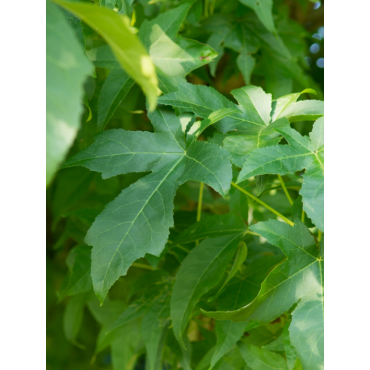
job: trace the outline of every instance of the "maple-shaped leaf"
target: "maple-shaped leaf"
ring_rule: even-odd
[[[289,329],[291,342],[295,348],[305,370],[315,370],[323,369],[323,300],[324,296],[323,285],[323,252],[317,249],[314,238],[303,223],[296,219],[293,227],[287,224],[275,220],[271,220],[251,226],[252,230],[268,240],[268,242],[280,248],[288,258],[273,269],[264,281],[258,294],[251,303],[234,311],[205,312],[209,316],[216,319],[225,320],[255,322],[261,325],[270,322],[288,310],[297,302],[297,305],[292,314],[292,321]]]
[[[162,108],[148,114],[155,129],[155,133],[135,131],[126,131],[122,129],[109,130],[96,135],[96,142],[67,161],[63,167],[68,167],[81,165],[95,171],[101,172],[104,179],[121,174],[133,172],[152,172],[127,188],[114,200],[106,206],[105,210],[97,217],[86,236],[86,243],[93,246],[92,255],[92,276],[94,291],[102,303],[109,289],[119,277],[125,275],[132,262],[148,253],[157,256],[161,253],[168,238],[169,229],[173,224],[173,201],[177,187],[188,180],[202,181],[212,187],[223,196],[227,196],[230,186],[232,173],[228,152],[215,144],[200,142],[196,140],[206,126],[234,111],[226,108],[220,112],[214,112],[206,121],[205,125],[194,123],[195,129],[189,128],[193,121],[188,114],[177,117],[172,109]]]
[[[302,196],[304,210],[314,223],[320,230],[324,231],[324,118],[320,117],[314,124],[310,137],[303,136],[293,129],[287,126],[275,130],[285,137],[290,145],[277,145],[253,150],[247,155],[242,169],[239,175],[237,182],[241,182],[253,176],[268,174],[278,174],[283,175],[290,172],[306,169],[303,179],[303,183],[300,193]]]
[[[218,54],[209,46],[194,40],[188,40],[176,35],[193,2],[185,2],[179,6],[162,14],[150,21],[146,20],[142,23],[138,35],[146,48],[156,68],[159,83],[159,87],[162,92],[167,93],[176,90],[178,84],[185,81],[185,76],[193,70],[212,61]],[[134,84],[134,81],[121,67],[108,46],[103,46],[89,51],[88,55],[95,65],[110,69],[111,71],[103,85],[99,99],[98,120],[98,126],[101,131],[105,126],[117,108]]]
[[[201,117],[206,117],[212,112],[224,107],[238,109],[238,111],[221,120],[215,127],[223,133],[228,133],[224,141],[224,148],[232,154],[231,161],[239,167],[243,165],[246,155],[253,149],[279,144],[281,136],[275,129],[287,126],[292,122],[299,120],[315,120],[323,115],[323,102],[314,100],[296,102],[300,94],[292,94],[286,97],[282,97],[273,102],[271,94],[267,94],[259,87],[250,85],[231,91],[239,105],[235,104],[222,95],[213,88],[200,85],[193,85],[189,83],[183,83],[178,86],[178,91],[167,94],[159,98],[157,102],[180,108],[185,111],[191,111]],[[303,92],[312,92],[312,90],[304,90]]]

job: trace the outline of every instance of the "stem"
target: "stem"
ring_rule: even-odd
[[[322,237],[322,233],[319,229],[318,234],[318,241],[320,242]]]
[[[252,194],[242,188],[236,184],[232,182],[231,181],[231,185],[232,185],[239,190],[244,193],[251,198],[275,214],[282,219],[291,226],[294,226],[294,223],[277,211],[271,207]]]
[[[202,201],[203,195],[204,183],[201,182],[200,184],[199,195],[198,203],[197,216],[197,222],[199,222],[201,218]]]
[[[302,214],[301,219],[302,223],[304,223],[305,215],[305,213],[303,209],[302,210]]]
[[[199,222],[201,218],[202,202],[203,195],[204,183],[201,182],[200,185],[199,194],[198,203],[197,216],[196,221]],[[195,243],[197,246],[199,243],[199,241],[197,239]]]
[[[207,19],[208,15],[208,6],[209,8],[208,0],[204,0],[204,15]]]
[[[187,253],[191,252],[186,248],[178,244],[176,245],[174,245],[173,248],[177,247],[177,248],[181,249]]]
[[[140,263],[132,263],[131,267],[132,266],[134,267],[141,268],[150,270],[154,270],[154,268],[152,266]]]
[[[284,191],[287,198],[291,206],[293,205],[293,202],[290,196],[283,180],[280,174],[277,175]]]
[[[248,229],[246,232],[247,233],[252,234],[250,235],[260,236],[260,234],[258,234]]]
[[[211,0],[210,13],[212,16],[214,12],[215,4],[216,0]]]

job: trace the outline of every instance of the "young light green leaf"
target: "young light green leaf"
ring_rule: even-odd
[[[63,282],[61,288],[59,295],[59,301],[63,300],[65,297],[87,292],[92,289],[92,284],[90,272],[91,272],[91,249],[92,248],[88,247],[81,246],[73,248],[69,254],[73,259],[73,263],[70,268],[70,272]]]
[[[208,63],[213,57],[214,52],[208,45],[204,45],[191,40],[185,40],[175,35],[185,18],[191,5],[191,1],[183,4],[176,8],[162,14],[149,22],[145,20],[140,29],[139,36],[147,49],[157,69],[160,90],[165,93],[176,91],[178,84],[186,82],[184,78],[192,70]],[[131,88],[134,82],[120,67],[116,59],[113,54],[106,50],[106,45],[88,52],[90,57],[98,66],[103,66],[111,70],[110,74],[104,83],[99,99],[99,106],[98,125],[99,129],[103,129],[123,99],[127,94]],[[164,51],[168,52],[166,59],[163,54]]]
[[[61,0],[52,0],[56,3],[77,16],[87,24],[98,32],[108,43],[117,59],[126,72],[139,84],[148,98],[149,105],[149,109],[153,110],[156,105],[158,90],[158,82],[154,66],[152,61],[141,42],[131,30],[130,21],[128,17],[124,15],[120,15],[109,9],[105,8],[101,8],[91,4],[76,2],[72,2]]]
[[[208,63],[218,55],[210,46],[202,44],[196,41],[184,39],[176,35],[193,2],[184,2],[181,5],[162,14],[150,21],[145,20],[140,28],[139,36],[148,50],[151,57],[157,69],[158,73],[170,77],[185,77],[188,73],[197,68]]]
[[[306,89],[299,93],[288,94],[277,99],[272,102],[272,111],[271,115],[272,117],[272,121],[274,121],[281,117],[282,112],[286,109],[291,105],[296,102],[299,97],[303,94],[308,93],[316,95],[317,94],[315,90],[311,89]]]
[[[184,244],[194,242],[197,240],[200,240],[204,238],[214,238],[229,235],[242,234],[246,232],[247,228],[244,222],[238,216],[233,213],[222,215],[205,215],[200,221],[195,223],[185,230],[178,235],[174,241],[174,244]]]
[[[292,315],[292,322],[289,330],[291,341],[296,350],[304,368],[315,370],[323,368],[323,260],[318,254],[314,239],[303,223],[296,219],[293,227],[281,222],[274,220],[259,223],[251,227],[253,231],[266,238],[268,242],[282,249],[287,258],[285,262],[277,266],[266,278],[257,297],[249,304],[234,311],[207,312],[206,314],[216,319],[238,321],[258,322],[260,324],[269,323],[299,301]]]
[[[262,23],[266,28],[266,29],[272,33],[276,33],[276,29],[275,28],[272,13],[273,0],[239,0],[240,2],[249,7],[253,9],[256,13],[256,14]]]
[[[231,181],[231,166],[228,159],[229,155],[225,150],[214,144],[195,141],[185,150],[185,140],[181,125],[181,117],[177,117],[172,110],[159,109],[149,115],[157,132],[153,133],[136,131],[114,130],[106,131],[97,135],[95,143],[67,161],[65,167],[80,165],[102,173],[102,177],[106,178],[123,173],[153,171],[123,191],[96,219],[86,236],[86,243],[93,246],[92,257],[92,277],[94,290],[102,303],[109,289],[119,277],[125,275],[132,262],[148,253],[157,256],[161,253],[168,238],[169,229],[173,224],[173,200],[177,188],[180,184],[189,180],[201,181],[212,187],[222,195],[226,197]]]
[[[247,365],[253,370],[288,370],[286,362],[282,356],[273,352],[251,345],[244,343],[241,340],[238,345],[239,350]]]
[[[290,122],[305,121],[313,121],[318,119],[324,115],[324,102],[317,100],[307,100],[303,101],[296,102],[292,104],[285,109],[279,114],[279,118],[286,117]]]
[[[237,248],[240,236],[238,234],[211,239],[207,239],[202,242],[192,250],[190,252],[183,262],[177,274],[177,275],[171,299],[171,315],[174,332],[177,340],[184,346],[182,335],[184,332],[190,316],[198,300],[221,280],[223,274],[228,264],[235,252]]]
[[[58,7],[48,1],[46,4],[47,50],[46,122],[46,145],[47,149],[46,156],[47,161],[46,166],[46,186],[50,183],[54,175],[60,164],[64,159],[68,151],[74,140],[80,125],[80,116],[83,110],[82,104],[83,92],[83,83],[87,76],[92,71],[92,65],[84,54],[82,47],[75,37],[71,28]]]
[[[240,105],[236,105],[210,87],[188,84],[179,84],[179,91],[168,94],[159,98],[159,103],[171,105],[184,110],[194,112],[197,116],[206,117],[210,115],[212,111],[216,111],[225,107],[232,109],[239,109],[239,113],[235,112],[222,119],[213,126],[224,133],[228,132],[224,142],[224,148],[230,152],[232,162],[241,167],[250,151],[255,149],[273,145],[277,145],[281,138],[277,129],[285,127],[289,125],[288,117],[291,120],[299,120],[302,116],[304,109],[287,111],[287,117],[283,116],[272,122],[270,117],[272,108],[271,94],[266,94],[260,87],[248,86],[232,91],[232,93],[238,101]],[[318,108],[315,104],[311,103],[311,111],[315,115],[310,115],[306,112],[306,117],[322,116],[321,101]]]

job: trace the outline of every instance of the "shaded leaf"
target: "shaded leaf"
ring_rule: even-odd
[[[174,332],[177,340],[184,346],[182,335],[185,329],[191,314],[198,300],[214,286],[219,282],[229,262],[233,256],[237,248],[239,240],[239,235],[232,235],[211,239],[207,239],[202,242],[192,250],[190,252],[183,262],[177,274],[171,299],[171,315]]]
[[[206,314],[216,319],[255,322],[261,324],[270,322],[297,303],[298,303],[292,314],[292,322],[289,329],[291,342],[295,348],[304,368],[315,370],[323,368],[323,262],[322,257],[318,256],[318,251],[313,238],[306,227],[297,219],[293,227],[278,221],[270,220],[266,222],[261,222],[251,227],[253,231],[264,237],[272,244],[282,249],[288,259],[276,267],[265,280],[257,297],[249,304],[235,311],[215,312],[210,312]]]
[[[273,352],[251,345],[246,344],[242,342],[239,342],[238,345],[239,350],[247,365],[253,370],[288,370],[287,364],[283,357]]]
[[[65,279],[62,284],[61,289],[59,295],[59,300],[63,300],[65,297],[87,292],[92,289],[92,284],[90,272],[91,270],[91,247],[74,247],[68,255],[72,255],[74,260],[72,265],[70,269],[70,273]]]
[[[83,93],[83,83],[87,76],[92,71],[92,65],[84,54],[82,47],[76,38],[71,27],[61,12],[53,3],[46,2],[47,52],[47,80],[46,91],[47,91],[46,102],[46,182],[47,186],[51,181],[54,174],[65,157],[74,140],[80,125],[80,117],[83,111],[82,103]]]

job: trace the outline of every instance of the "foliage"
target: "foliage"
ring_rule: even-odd
[[[324,123],[322,79],[307,63],[308,43],[319,25],[313,2],[273,0],[187,1],[107,0],[81,1],[47,0],[47,321],[47,361],[49,369],[195,369],[310,370],[323,369],[324,159]]]

